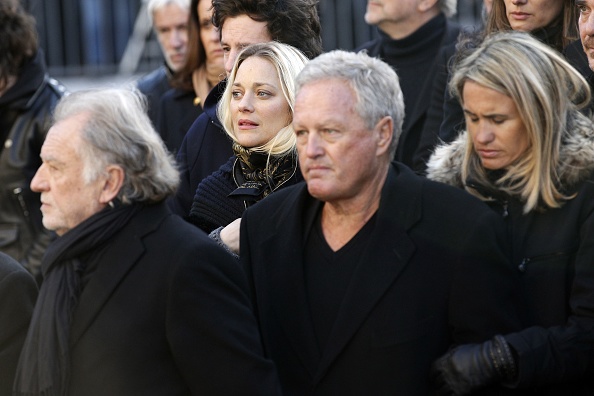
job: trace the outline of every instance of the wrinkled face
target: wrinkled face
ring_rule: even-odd
[[[381,29],[381,25],[385,23],[396,23],[405,21],[416,14],[419,0],[368,0],[365,16],[365,20],[367,24],[379,26]]]
[[[272,41],[272,38],[269,33],[265,22],[258,22],[245,15],[241,15],[236,17],[226,19],[223,24],[221,31],[220,43],[224,53],[225,70],[228,76],[231,71],[238,55],[241,50],[251,44],[262,43]]]
[[[267,60],[255,56],[251,56],[243,61],[238,69],[233,85],[230,107],[234,133],[240,145],[249,148],[263,145],[275,137],[280,130],[290,124],[291,120],[290,107],[282,91],[281,83],[275,67]]]
[[[584,51],[586,53],[588,60],[590,69],[594,70],[594,0],[577,0],[576,3],[579,13],[578,25],[579,27],[580,36]]]
[[[503,0],[505,4],[506,14],[509,22],[513,30],[529,32],[548,26],[552,21],[560,15],[563,7],[564,0]]]
[[[384,162],[380,157],[386,151],[378,152],[379,131],[377,127],[370,131],[355,110],[356,99],[353,91],[344,81],[333,79],[310,82],[301,88],[296,98],[293,126],[297,137],[297,146],[301,170],[311,195],[325,202],[337,203],[351,201],[361,193],[369,189]]]
[[[206,61],[211,64],[215,63],[220,64],[222,70],[223,62],[223,52],[221,47],[219,33],[212,23],[212,4],[211,0],[199,0],[197,7],[197,14],[199,18],[199,25],[200,39],[203,45],[206,55]]]
[[[528,135],[525,125],[512,98],[499,92],[471,81],[464,83],[463,91],[464,111],[467,128],[475,151],[480,158],[484,168],[494,170],[506,168],[520,158],[527,151],[530,146]]]
[[[188,23],[189,13],[175,4],[168,4],[161,8],[154,11],[153,18],[153,27],[160,45],[167,64],[173,71],[179,71],[185,62],[187,50],[188,38]]]
[[[85,143],[80,136],[80,131],[86,121],[86,114],[79,114],[59,122],[52,126],[48,133],[41,150],[42,164],[35,175],[31,182],[31,190],[41,193],[41,210],[43,217],[43,224],[46,229],[55,231],[58,235],[62,235],[105,207],[105,203],[101,203],[101,195],[105,179],[101,177],[91,183],[86,183],[83,178],[83,170],[85,165],[76,148]]]

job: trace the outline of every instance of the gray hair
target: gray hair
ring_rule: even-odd
[[[54,123],[81,114],[87,115],[87,120],[81,132],[81,137],[84,143],[76,149],[84,162],[83,177],[86,183],[92,182],[105,172],[107,165],[118,165],[124,170],[125,179],[117,197],[124,203],[141,202],[152,203],[162,201],[176,191],[179,181],[179,176],[173,157],[168,153],[162,140],[153,127],[146,113],[146,104],[144,96],[135,90],[120,88],[102,88],[75,92],[63,98],[57,105],[54,115]]]
[[[155,11],[159,10],[170,4],[175,4],[180,8],[186,10],[190,10],[190,0],[148,0],[147,5],[147,11],[150,23],[153,24],[153,19]]]
[[[457,12],[457,0],[439,0],[438,3],[439,7],[441,11],[445,16],[449,18],[454,16]]]
[[[336,50],[322,54],[308,63],[297,77],[296,82],[296,96],[301,88],[307,84],[321,80],[336,79],[345,81],[354,92],[356,101],[355,110],[362,119],[368,129],[372,129],[384,116],[390,116],[393,121],[393,134],[390,149],[391,156],[393,156],[401,133],[404,116],[404,107],[403,96],[396,72],[386,63],[363,52],[356,53],[339,50]]]

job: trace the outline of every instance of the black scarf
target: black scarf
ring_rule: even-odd
[[[61,396],[67,394],[69,377],[69,341],[72,316],[80,294],[80,280],[87,263],[93,259],[93,253],[111,239],[140,209],[141,205],[124,205],[120,204],[113,208],[109,206],[84,221],[55,240],[46,250],[42,263],[42,270],[44,277],[27,336],[17,367],[13,394],[20,396]],[[83,262],[81,258],[89,259]]]
[[[233,144],[233,150],[237,158],[238,167],[234,167],[233,171],[238,188],[229,194],[229,197],[240,198],[246,201],[247,205],[251,204],[264,198],[276,190],[290,179],[295,174],[297,167],[297,160],[295,154],[287,154],[280,156],[268,156],[267,154],[250,151],[237,144]]]

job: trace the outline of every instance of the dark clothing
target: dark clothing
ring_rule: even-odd
[[[0,396],[11,396],[15,372],[21,349],[26,337],[27,331],[37,296],[37,286],[32,276],[17,262],[7,255],[0,253]]]
[[[169,212],[164,203],[140,207],[126,224],[103,244],[96,247],[97,252],[88,252],[80,256],[90,258],[92,273],[87,278],[72,317],[68,344],[70,365],[69,395],[250,395],[280,394],[274,365],[264,358],[256,321],[251,310],[245,276],[232,258],[199,230]]]
[[[188,220],[206,232],[209,233],[219,227],[224,226],[241,217],[246,208],[263,198],[261,194],[244,199],[247,196],[241,195],[229,196],[233,193],[237,193],[243,179],[238,158],[234,154],[228,161],[212,174],[200,182],[194,197]],[[303,180],[300,172],[297,168],[297,163],[293,162],[290,166],[290,173],[286,177],[279,181],[279,185],[272,191],[292,185]]]
[[[161,98],[165,92],[171,88],[170,80],[172,76],[172,73],[165,64],[150,73],[142,77],[136,82],[136,87],[147,97],[147,112],[149,117],[156,129],[158,125],[159,105]]]
[[[412,167],[414,157],[418,147],[421,134],[429,106],[432,90],[437,73],[435,60],[441,48],[455,41],[460,31],[459,26],[447,20],[441,13],[406,38],[399,40],[394,40],[380,31],[380,37],[360,47],[357,51],[365,49],[371,57],[379,57],[394,68],[398,75],[405,103],[405,115],[403,127],[396,153],[395,160]]]
[[[194,122],[184,138],[176,158],[180,171],[180,184],[176,195],[169,200],[168,204],[173,212],[183,217],[187,217],[197,188],[201,181],[221,167],[233,154],[232,143],[226,134],[216,115],[216,107],[226,86],[226,79],[215,86],[208,95],[204,103],[204,112]]]
[[[40,153],[43,142],[52,122],[52,111],[59,100],[65,93],[65,88],[47,75],[42,52],[38,51],[36,55],[24,65],[16,83],[0,97],[0,250],[17,260],[39,279],[41,260],[45,249],[54,235],[42,227],[40,207],[40,195],[31,191],[30,182],[41,164]]]
[[[304,281],[306,292],[310,302],[315,302],[309,304],[314,332],[316,337],[318,353],[321,354],[328,342],[335,321],[362,253],[369,242],[375,223],[374,215],[350,241],[337,251],[333,251],[324,237],[321,225],[321,213],[318,213],[311,232],[305,243],[304,256]]]
[[[241,223],[241,261],[249,278],[254,306],[260,325],[266,353],[276,363],[285,395],[426,395],[430,393],[429,372],[431,363],[454,343],[482,341],[502,331],[518,328],[515,316],[508,308],[514,306],[507,288],[513,288],[516,275],[502,251],[504,232],[502,221],[478,200],[459,190],[420,178],[402,164],[395,163],[390,166],[373,227],[357,262],[323,350],[318,351],[311,307],[319,303],[312,298],[322,295],[309,293],[305,284],[305,260],[309,253],[304,251],[323,203],[310,196],[304,183],[284,189],[246,210]],[[441,204],[434,204],[438,196]]]
[[[423,173],[426,168],[426,163],[437,145],[443,142],[450,142],[455,139],[459,130],[465,127],[463,110],[457,98],[454,97],[446,90],[451,76],[450,72],[453,65],[454,57],[456,50],[456,43],[452,43],[441,48],[440,52],[436,58],[436,76],[431,96],[431,100],[427,114],[427,119],[422,132],[417,152],[414,159],[414,169],[419,173]]]
[[[587,81],[592,93],[594,93],[594,72],[590,68],[588,59],[583,49],[580,38],[570,44],[565,49],[564,54],[566,58],[572,65]],[[590,104],[584,111],[585,114],[591,117],[594,113],[594,94],[593,95]]]
[[[594,133],[588,123],[582,127],[576,126],[571,137],[565,138],[561,148],[557,174],[563,185],[565,194],[576,193],[575,197],[565,202],[562,207],[523,213],[524,202],[489,187],[472,184],[481,191],[491,191],[487,194],[495,199],[489,204],[506,222],[509,240],[511,244],[511,260],[521,277],[521,290],[525,308],[524,319],[525,330],[505,335],[505,339],[512,347],[518,358],[519,375],[515,386],[522,388],[530,387],[537,395],[594,395],[594,298],[594,243]],[[467,137],[465,131],[450,145],[436,150],[429,163],[428,177],[456,186],[461,187],[461,165]]]
[[[180,148],[186,134],[194,122],[203,112],[202,107],[194,102],[196,96],[193,91],[187,91],[175,88],[172,88],[163,94],[159,104],[159,114],[158,118],[157,129],[169,151],[175,156]]]

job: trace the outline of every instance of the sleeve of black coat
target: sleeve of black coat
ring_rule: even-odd
[[[240,396],[259,395],[280,395],[280,387],[274,363],[264,358],[258,327],[248,297],[246,277],[236,259],[219,247],[205,235],[197,241],[198,249],[192,249],[191,254],[195,255],[195,260],[184,260],[187,264],[181,264],[171,283],[168,307],[169,314],[167,333],[175,359],[193,394],[200,395],[236,395]]]
[[[32,276],[15,261],[0,252],[0,396],[7,396],[12,394],[12,386],[21,349],[25,339],[33,310],[37,296],[37,286]]]

